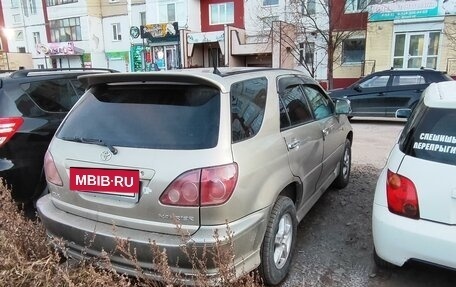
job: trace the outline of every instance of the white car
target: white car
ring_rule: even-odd
[[[386,165],[377,182],[373,207],[372,223],[374,246],[374,258],[377,265],[385,267],[401,266],[408,261],[414,260],[452,268],[456,268],[456,130],[456,82],[450,81],[431,84],[423,93],[420,101],[411,114],[403,131],[392,150]],[[397,116],[405,116],[407,111],[399,110]]]

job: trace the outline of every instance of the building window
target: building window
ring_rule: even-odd
[[[15,40],[18,41],[23,41],[24,39],[24,34],[23,30],[16,30],[15,33]]]
[[[424,67],[436,69],[437,67],[440,39],[440,31],[433,31],[425,32],[403,33],[395,35],[393,63],[393,67],[398,68],[417,68]]]
[[[365,39],[346,39],[343,41],[342,50],[342,63],[360,63],[364,60],[365,50]]]
[[[46,0],[47,6],[53,6],[67,4],[72,3],[76,3],[79,1],[77,0]]]
[[[174,22],[176,21],[175,4],[176,3],[168,3],[159,6],[159,22],[162,23],[169,23]]]
[[[268,6],[277,5],[279,4],[279,0],[263,0],[263,6]]]
[[[146,26],[146,12],[140,12],[140,22],[141,20],[140,24],[144,26],[145,24]]]
[[[234,22],[234,2],[226,2],[228,3],[211,4],[209,5],[210,13],[210,24],[212,25],[223,24],[229,24]]]
[[[33,37],[35,45],[41,43],[40,34],[39,32],[33,32]]]
[[[34,0],[29,0],[29,4],[28,2],[30,9],[30,14],[32,15],[36,15],[37,13],[36,1]]]
[[[303,1],[302,12],[303,15],[315,15],[316,13],[316,0],[306,0],[308,1]]]
[[[15,24],[21,23],[22,21],[21,15],[20,14],[17,14],[13,15],[13,20]]]
[[[38,64],[37,67],[38,65],[38,69],[43,69],[46,67],[42,64]]]
[[[313,65],[314,61],[315,45],[315,43],[311,42],[306,42],[304,43],[300,43],[299,47],[300,55],[300,63],[302,64],[311,65],[309,66]]]
[[[348,12],[356,12],[365,10],[368,4],[369,0],[346,0],[345,5],[345,11]]]
[[[18,52],[21,53],[26,53],[26,51],[25,47],[18,47]]]
[[[22,0],[21,3],[22,1],[23,15],[26,17],[30,16],[29,15],[28,5],[28,1],[26,0]]]
[[[120,41],[122,39],[121,34],[120,23],[114,23],[113,25],[112,23],[113,39],[115,41]]]
[[[279,16],[268,16],[270,17],[265,17],[261,18],[262,23],[263,25],[262,29],[264,30],[262,31],[268,31],[272,29],[273,22],[277,21],[279,20]]]
[[[11,8],[18,8],[19,6],[19,0],[11,0]]]
[[[175,4],[173,3],[169,4],[167,4],[167,14],[168,22],[174,22],[176,21],[175,12]]]
[[[69,18],[50,21],[51,42],[56,42],[77,41],[81,41],[82,39],[81,33],[80,18],[78,17],[72,17],[74,18]]]

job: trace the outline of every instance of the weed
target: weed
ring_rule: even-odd
[[[84,259],[79,262],[69,258],[66,253],[64,241],[57,239],[49,239],[44,228],[39,219],[33,220],[25,216],[22,210],[11,198],[11,193],[2,182],[0,177],[0,286],[107,286],[145,286],[150,287],[167,286],[182,286],[185,278],[177,272],[179,266],[170,266],[166,249],[161,249],[154,241],[150,241],[150,250],[153,260],[154,271],[160,278],[161,283],[156,282],[141,268],[137,258],[136,250],[131,248],[129,240],[117,238],[116,247],[111,253],[103,251],[99,258]],[[218,230],[214,231],[215,248],[203,248],[203,252],[198,252],[189,235],[182,228],[180,224],[176,221],[176,227],[182,239],[182,251],[191,263],[194,276],[191,285],[206,286],[218,285],[233,287],[247,286],[252,287],[263,286],[257,272],[246,274],[239,278],[234,267],[234,256],[233,233],[226,223],[226,234],[222,236]],[[110,262],[110,258],[115,253],[130,263],[136,269],[136,276],[130,277],[117,273]],[[217,268],[218,274],[216,281],[208,275],[208,264]],[[93,242],[94,238],[89,241]]]

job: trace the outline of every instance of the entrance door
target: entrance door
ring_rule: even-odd
[[[437,62],[440,32],[418,32],[414,33],[396,34],[395,41],[395,45],[393,63],[394,68],[418,68],[423,67],[437,69]]]
[[[169,70],[175,69],[177,67],[176,54],[176,47],[174,46],[168,46],[165,48],[166,60],[166,69]]]

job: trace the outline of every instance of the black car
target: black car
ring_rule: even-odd
[[[67,113],[85,91],[83,84],[76,77],[89,73],[117,72],[109,69],[77,69],[24,69],[9,73],[0,74],[0,176],[12,190],[13,198],[19,202],[29,203],[41,195],[47,186],[43,173],[43,159],[49,143],[57,128]]]
[[[396,110],[403,108],[409,108],[413,109],[420,98],[422,92],[430,83],[435,82],[450,81],[453,79],[444,72],[422,68],[420,69],[396,70],[394,69],[381,71],[373,73],[363,78],[346,88],[342,89],[331,90],[330,95],[333,99],[342,98],[348,98],[351,102],[352,111],[351,116],[359,116],[394,117]]]

